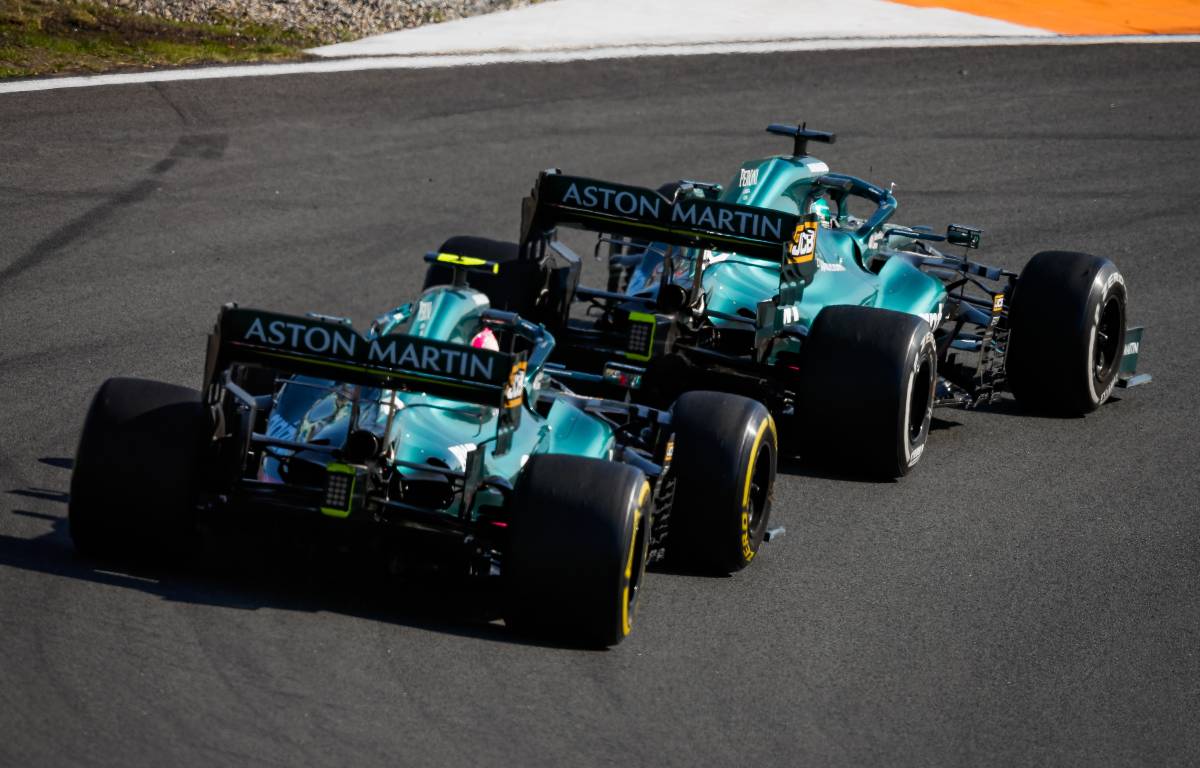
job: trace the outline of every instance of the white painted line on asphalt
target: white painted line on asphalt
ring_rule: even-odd
[[[927,48],[1040,45],[1145,44],[1200,43],[1200,35],[1148,35],[1144,36],[1007,37],[878,37],[762,41],[757,42],[619,46],[578,50],[466,54],[435,56],[375,56],[275,64],[224,66],[87,76],[53,77],[0,82],[0,94],[100,86],[228,78],[351,72],[373,70],[446,68],[511,63],[550,63],[658,56],[678,56],[724,54],[761,54],[782,52],[873,49],[886,48]]]

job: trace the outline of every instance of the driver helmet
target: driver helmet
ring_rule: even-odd
[[[478,348],[493,351],[499,351],[499,343],[497,337],[490,328],[485,327],[473,337],[470,344],[474,348]]]
[[[809,205],[809,213],[816,213],[819,223],[823,226],[829,226],[833,217],[828,201],[823,198],[818,198]]]

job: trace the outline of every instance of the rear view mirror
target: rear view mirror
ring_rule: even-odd
[[[962,246],[971,249],[978,249],[982,232],[979,228],[956,224],[950,224],[947,229],[946,240],[949,244]]]

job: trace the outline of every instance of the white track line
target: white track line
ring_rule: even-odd
[[[227,78],[351,72],[373,70],[445,68],[510,63],[549,63],[657,56],[677,56],[723,54],[761,54],[779,52],[871,49],[880,48],[932,48],[994,46],[1200,43],[1200,35],[1149,35],[1144,36],[1010,37],[875,37],[763,41],[738,43],[707,43],[683,45],[653,45],[615,46],[577,50],[487,53],[433,56],[375,56],[275,64],[223,66],[102,75],[40,78],[0,82],[0,94],[100,86]]]

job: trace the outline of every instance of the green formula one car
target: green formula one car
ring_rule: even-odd
[[[773,422],[764,407],[754,401],[723,393],[695,392],[679,399],[670,411],[577,395],[542,369],[555,344],[545,328],[489,306],[486,296],[464,285],[466,270],[494,270],[493,264],[452,259],[453,284],[425,291],[417,301],[387,312],[362,334],[346,320],[316,315],[295,317],[228,305],[222,309],[209,341],[203,390],[138,379],[110,379],[100,388],[87,415],[76,458],[69,508],[70,531],[78,549],[96,554],[182,547],[206,524],[282,518],[298,527],[315,526],[323,538],[365,539],[401,572],[454,574],[493,585],[503,594],[505,621],[589,644],[614,645],[630,632],[646,562],[667,545],[706,568],[728,572],[748,564],[762,540],[769,514],[777,448]]]
[[[653,190],[544,171],[524,204],[521,242],[475,244],[494,259],[508,258],[512,265],[479,284],[494,300],[545,321],[561,339],[553,359],[568,370],[600,375],[603,382],[631,387],[636,401],[662,405],[692,387],[733,392],[758,399],[773,411],[794,450],[870,475],[892,477],[906,474],[922,458],[934,406],[975,407],[1010,391],[1026,407],[1053,414],[1078,416],[1106,402],[1115,386],[1130,386],[1150,379],[1135,373],[1142,328],[1126,328],[1126,285],[1113,262],[1078,252],[1050,251],[1036,254],[1019,274],[971,260],[981,230],[952,224],[945,233],[888,224],[898,206],[892,192],[854,177],[836,173],[806,152],[807,141],[833,142],[833,134],[774,124],[767,130],[794,139],[793,153],[744,163],[729,186],[682,181]],[[580,258],[555,237],[558,226],[597,231],[596,256],[606,245],[610,279],[604,289],[578,286]],[[934,243],[963,247],[962,255],[941,252]],[[431,271],[428,283],[446,279]]]

